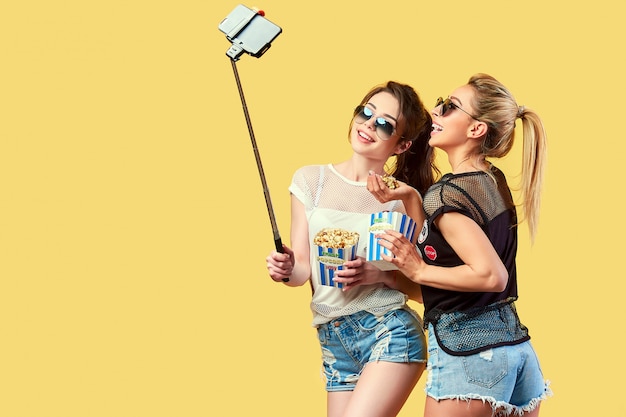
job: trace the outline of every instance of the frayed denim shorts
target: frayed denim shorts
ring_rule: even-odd
[[[418,315],[414,312],[403,309],[389,311],[381,317],[377,317],[370,313],[362,311],[348,316],[340,317],[318,327],[317,332],[322,351],[323,367],[327,391],[353,391],[361,373],[367,363],[379,361],[403,363],[420,362],[425,363],[427,358],[426,341],[422,322]]]
[[[514,345],[491,348],[469,356],[452,356],[443,351],[438,344],[431,324],[428,324],[428,375],[425,390],[427,395],[437,400],[452,399],[466,400],[477,399],[490,403],[497,415],[509,415],[532,411],[538,406],[539,402],[552,394],[549,388],[549,382],[545,381],[535,352],[529,341]]]

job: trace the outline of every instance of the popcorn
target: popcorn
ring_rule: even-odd
[[[342,284],[334,282],[334,277],[337,270],[341,270],[345,261],[356,259],[356,254],[359,237],[358,233],[336,228],[326,228],[319,231],[314,237],[313,242],[317,247],[317,252],[316,259],[319,272],[319,284],[333,287],[342,288]]]
[[[397,266],[392,263],[382,259],[382,254],[394,257],[393,253],[388,249],[380,245],[375,235],[383,232],[386,230],[394,230],[399,232],[412,241],[415,231],[416,225],[415,221],[405,214],[398,212],[379,212],[374,213],[370,216],[369,237],[366,260],[381,270],[385,271],[392,270],[398,270]]]
[[[314,238],[314,244],[320,246],[324,246],[332,248],[344,248],[348,246],[352,246],[358,244],[359,234],[355,232],[351,232],[343,229],[335,228],[325,228],[318,232]]]
[[[386,184],[388,188],[393,189],[394,189],[398,188],[399,184],[398,181],[392,176],[387,174],[381,177],[384,183]]]

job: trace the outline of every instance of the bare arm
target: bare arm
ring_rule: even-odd
[[[310,255],[310,249],[308,235],[308,223],[304,206],[293,194],[291,197],[291,248],[284,245],[285,253],[279,253],[273,250],[266,259],[268,271],[271,277],[275,281],[280,281],[284,278],[290,278],[285,284],[289,286],[300,286],[307,282],[311,276]]]
[[[393,271],[391,281],[386,284],[391,288],[396,289],[408,295],[409,298],[420,303],[423,303],[422,293],[421,289],[421,285],[407,278],[404,274],[399,271]]]
[[[502,292],[506,286],[508,279],[508,272],[499,257],[486,235],[474,221],[459,213],[445,213],[437,221],[437,225],[445,238],[465,264],[455,267],[444,267],[425,264],[414,245],[397,232],[389,231],[381,236],[381,244],[389,249],[397,256],[394,258],[383,256],[383,258],[397,265],[402,273],[415,282],[437,288],[456,291],[477,292]]]
[[[422,302],[421,286],[407,278],[399,271],[382,271],[370,263],[365,261],[361,256],[355,260],[344,263],[345,269],[338,271],[335,281],[343,284],[343,290],[347,291],[358,286],[382,283],[390,288],[398,290],[404,293],[411,299],[421,303]]]

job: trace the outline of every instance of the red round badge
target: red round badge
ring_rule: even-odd
[[[433,247],[429,245],[428,245],[424,247],[424,252],[427,258],[431,260],[435,260],[437,256],[436,250]]]

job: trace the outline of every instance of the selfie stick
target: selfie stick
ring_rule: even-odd
[[[258,148],[257,147],[255,138],[246,103],[236,65],[235,60],[231,58],[231,61],[237,84],[244,112],[256,161],[263,188],[265,198],[274,237],[276,250],[281,253],[283,253],[283,248],[281,239],[277,225],[267,184]]]
[[[237,44],[233,44],[226,53],[230,58],[239,93],[249,133],[255,157],[258,170],[262,184],[267,208],[272,228],[276,251],[280,253],[284,253],[283,245],[278,228],[266,180],[259,151],[257,145],[243,91],[236,64],[236,62],[245,51]],[[246,21],[244,25],[238,25],[239,30],[248,23],[254,15],[258,13],[263,16],[263,12],[254,12],[251,17]],[[253,56],[260,57],[269,47],[269,42],[264,49]],[[290,278],[283,278],[282,282],[288,282]],[[235,38],[231,34],[237,31],[235,30],[228,34]]]

